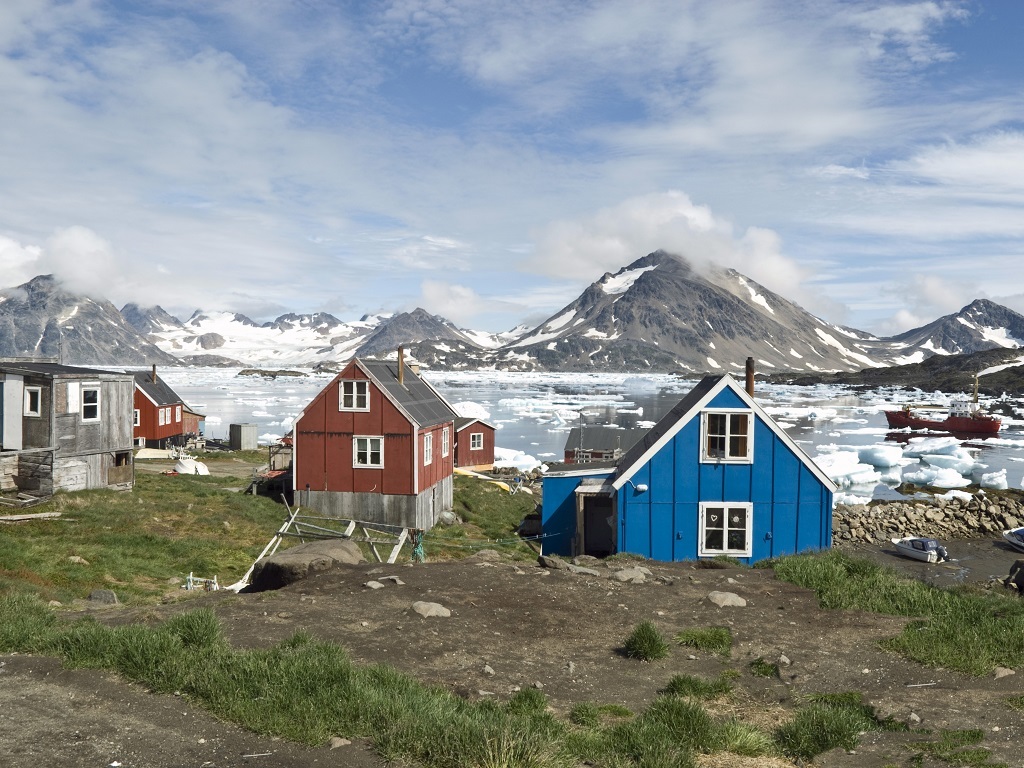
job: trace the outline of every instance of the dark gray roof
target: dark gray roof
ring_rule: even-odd
[[[50,377],[79,375],[80,376],[97,376],[101,375],[112,376],[124,376],[129,375],[123,372],[73,366],[56,363],[20,361],[0,361],[0,371],[7,371],[27,373]]]
[[[454,425],[456,432],[460,431],[473,424],[478,423],[491,429],[495,429],[494,426],[478,418],[472,417],[466,417],[460,416],[455,419]]]
[[[618,468],[613,479],[617,479],[632,468],[635,463],[668,432],[681,419],[685,416],[722,380],[723,375],[709,375],[701,379],[694,388],[661,419],[621,457],[618,463]]]
[[[398,362],[394,361],[356,359],[355,362],[393,402],[406,412],[420,428],[444,422],[454,422],[457,415],[444,398],[407,365],[404,366],[403,385],[398,383]]]
[[[604,426],[572,427],[564,447],[566,451],[579,449],[588,450],[606,451],[618,449],[626,452],[649,431],[640,427],[627,429]]]
[[[149,371],[138,371],[133,374],[137,386],[145,393],[159,406],[176,404],[184,402],[158,375],[153,381],[153,373]]]

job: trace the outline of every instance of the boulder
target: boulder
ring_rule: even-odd
[[[451,611],[438,603],[421,601],[417,601],[412,604],[412,610],[424,618],[437,617],[447,618],[451,616]]]
[[[712,591],[707,596],[708,600],[719,607],[745,607],[747,603],[745,599],[734,593],[721,591]]]
[[[362,563],[365,559],[355,542],[344,539],[327,539],[299,545],[277,553],[256,563],[246,592],[254,592],[274,590],[305,579],[314,574],[330,570],[340,565]]]

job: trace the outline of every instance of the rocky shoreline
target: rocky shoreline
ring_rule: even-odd
[[[1003,531],[1024,525],[1024,502],[1018,493],[995,494],[979,492],[951,498],[911,499],[852,505],[836,505],[833,514],[833,546],[841,547],[845,544],[870,543],[888,543],[891,539],[909,536],[927,536],[942,539],[967,539],[1000,536]]]

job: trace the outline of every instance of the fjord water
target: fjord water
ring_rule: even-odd
[[[691,389],[696,380],[664,374],[615,374],[476,372],[427,372],[423,376],[465,415],[477,416],[496,426],[497,447],[526,454],[544,462],[560,461],[571,426],[605,424],[623,427],[651,426]],[[887,428],[883,410],[907,403],[947,404],[949,396],[885,388],[864,392],[829,386],[801,387],[758,383],[755,399],[810,457],[823,452],[883,444],[912,437],[909,433],[893,434]],[[206,436],[226,440],[230,423],[255,423],[263,444],[286,434],[301,411],[331,380],[331,375],[308,373],[304,376],[269,378],[238,375],[238,369],[206,368],[164,368],[159,374],[187,403],[206,416]],[[966,440],[962,443],[987,472],[1006,469],[1009,488],[1020,488],[1024,474],[1024,403],[1010,401],[983,404],[1002,410],[1003,428],[997,437]],[[871,487],[854,489],[857,494],[872,493]]]

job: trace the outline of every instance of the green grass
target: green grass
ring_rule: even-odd
[[[940,732],[938,741],[914,744],[918,751],[910,758],[911,765],[923,765],[925,756],[963,768],[1006,768],[1006,764],[999,762],[991,762],[991,755],[987,749],[974,746],[981,743],[985,734],[980,730],[970,729],[968,730],[944,730]]]
[[[778,664],[767,661],[760,657],[750,662],[748,667],[752,675],[756,677],[769,678],[778,678],[780,674],[780,670]]]
[[[132,492],[102,490],[60,494],[32,511],[61,511],[61,518],[26,522],[5,526],[0,542],[0,591],[30,591],[45,599],[66,602],[85,596],[98,587],[112,588],[123,602],[143,602],[168,591],[171,577],[185,578],[189,572],[229,584],[241,576],[284,520],[285,508],[269,499],[225,490],[239,485],[240,478],[203,476],[170,476],[139,471]],[[71,562],[72,555],[85,560],[88,565]]]
[[[788,557],[771,562],[778,578],[815,590],[821,606],[834,609],[857,609],[913,618],[899,635],[883,642],[883,647],[925,665],[946,668],[978,676],[989,674],[997,665],[1015,669],[1024,665],[1024,602],[1017,597],[991,593],[979,593],[961,589],[941,589],[836,551]]]
[[[704,628],[694,628],[681,631],[675,636],[675,640],[678,644],[727,658],[731,655],[732,639],[731,630],[727,627],[706,627]]]
[[[733,681],[736,676],[731,670],[722,674],[717,678],[710,680],[689,675],[677,675],[671,678],[662,692],[666,694],[678,696],[687,696],[702,699],[713,699],[730,693],[733,688]]]
[[[837,747],[849,750],[855,747],[861,733],[874,730],[905,730],[905,726],[890,720],[880,720],[875,716],[873,708],[863,704],[861,694],[856,692],[834,694],[819,694],[809,697],[806,704],[799,708],[794,719],[776,730],[774,738],[785,754],[794,758],[809,759],[821,753]]]
[[[536,557],[536,552],[519,539],[516,532],[524,517],[534,511],[541,498],[523,492],[511,494],[493,483],[474,477],[456,475],[454,479],[454,497],[453,512],[463,520],[463,525],[452,527],[436,526],[425,535],[424,548],[428,560],[465,557],[482,548],[495,549],[518,559]]]
[[[644,661],[652,661],[664,658],[668,655],[669,649],[668,644],[652,622],[644,621],[636,626],[624,643],[623,649],[626,656]]]

